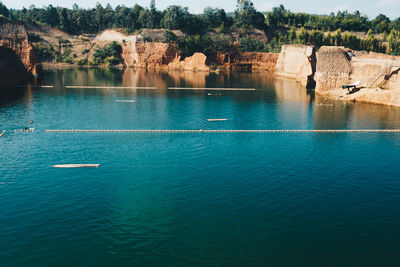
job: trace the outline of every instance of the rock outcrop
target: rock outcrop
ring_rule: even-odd
[[[176,59],[178,55],[177,53],[176,46],[173,44],[166,43],[144,42],[137,42],[135,45],[135,51],[133,54],[133,67],[140,67],[150,69],[160,68],[167,67],[167,65]]]
[[[352,51],[343,47],[321,47],[317,57],[317,68],[315,76],[316,82],[316,93],[331,97],[349,101],[355,101],[400,106],[400,57],[389,56],[383,54]],[[341,89],[342,85],[356,82],[360,80],[359,90],[349,95],[346,90]]]
[[[316,62],[315,50],[313,46],[291,44],[289,45],[283,45],[276,64],[276,76],[277,76],[295,79],[304,87],[314,87],[314,77]]]
[[[343,47],[332,47],[322,46],[317,55],[317,63],[315,77],[316,82],[316,86],[315,91],[319,93],[325,92],[336,88],[341,87],[344,82],[349,80],[352,69],[350,62],[349,51]]]
[[[224,69],[233,70],[247,70],[251,71],[260,70],[264,70],[273,73],[275,70],[276,63],[278,58],[278,54],[273,53],[253,52],[242,52],[238,53],[217,53],[215,60],[216,64],[220,66]]]
[[[180,56],[178,56],[175,60],[168,64],[168,69],[173,70],[195,71],[210,71],[210,67],[206,65],[207,57],[205,54],[201,53],[194,53],[193,55],[182,60]]]
[[[31,44],[28,34],[24,25],[19,22],[9,21],[3,18],[0,18],[0,47],[10,49],[14,51],[21,61],[25,68],[25,71],[33,75],[38,75],[40,71],[40,64],[36,56],[34,49]],[[5,57],[10,58],[9,55]],[[2,51],[5,52],[4,48]]]
[[[4,47],[0,47],[0,87],[3,87],[17,84],[23,82],[29,78],[30,74],[26,71],[25,67],[20,58],[15,51],[9,48]]]

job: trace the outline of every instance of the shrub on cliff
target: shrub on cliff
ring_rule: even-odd
[[[249,38],[242,38],[239,40],[240,46],[240,50],[244,52],[268,52],[269,50],[268,44],[265,42],[260,40]]]
[[[122,59],[121,58],[122,48],[117,42],[113,42],[107,46],[101,48],[96,50],[93,56],[93,61],[91,62],[95,65],[100,65],[104,64],[109,65],[115,65],[120,63]]]
[[[47,45],[43,43],[34,43],[33,46],[40,62],[50,62],[54,60],[59,57],[59,53],[55,50],[54,49],[51,45]]]
[[[177,37],[172,31],[166,30],[168,31],[164,31],[162,41],[164,43],[176,42],[178,38]]]
[[[177,45],[178,43],[178,50],[180,51],[183,58],[189,56],[193,55],[193,53],[198,52],[208,55],[211,53],[215,52],[212,39],[207,36],[203,35],[196,35],[194,36],[188,36],[187,38],[178,40]]]
[[[79,65],[82,66],[83,65],[87,65],[88,63],[88,59],[84,58],[80,59],[77,61],[78,66]]]

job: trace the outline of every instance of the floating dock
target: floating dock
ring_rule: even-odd
[[[18,85],[13,87],[20,88],[24,88],[30,86],[28,87],[35,88],[54,88],[54,86],[50,85]]]
[[[155,87],[126,87],[108,86],[65,86],[65,88],[72,89],[153,89],[158,89]]]
[[[207,121],[212,122],[225,121],[229,120],[225,118],[221,119],[207,119]]]
[[[72,86],[65,86],[65,88],[72,89],[135,89],[152,90],[156,89],[179,90],[194,90],[225,91],[254,91],[257,89],[253,88],[213,88],[187,87],[169,87],[165,88],[149,87],[140,87],[132,86],[133,87],[126,86],[128,87],[120,86],[86,86],[80,85],[74,86],[76,85]]]
[[[135,100],[116,100],[116,102],[127,103],[134,103],[137,101]]]
[[[63,164],[61,165],[55,165],[52,167],[57,168],[96,168],[100,167],[100,164]]]
[[[202,90],[219,91],[254,91],[257,89],[253,88],[203,88],[185,87],[168,87],[169,90]]]

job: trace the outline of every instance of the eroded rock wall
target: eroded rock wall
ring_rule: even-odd
[[[400,80],[399,76],[400,66],[400,57],[391,56],[377,53],[364,53],[350,50],[343,47],[321,47],[317,57],[317,68],[315,76],[316,82],[316,93],[322,93],[341,88],[342,85],[360,81],[360,87],[367,88],[375,88],[375,87],[392,90],[400,90]]]
[[[9,21],[3,18],[0,18],[0,47],[7,48],[13,50],[18,56],[23,64],[25,68],[26,72],[36,75],[40,73],[40,64],[35,53],[34,49],[31,44],[29,40],[28,34],[25,27],[22,23],[11,21]]]
[[[214,60],[216,64],[220,66],[224,69],[235,70],[247,70],[251,71],[258,70],[263,70],[267,71],[271,74],[275,72],[275,68],[278,58],[278,54],[273,53],[253,52],[242,52],[238,53],[217,53],[215,59],[211,60],[212,61]]]
[[[315,75],[316,83],[316,93],[335,98],[347,101],[355,101],[389,105],[400,106],[400,57],[396,57],[383,54],[351,51],[342,47],[322,47],[318,53],[317,59],[317,70]],[[342,85],[353,83],[357,81],[361,82],[360,83],[357,91],[350,94],[345,90],[341,89]]]
[[[182,60],[180,56],[176,57],[172,62],[167,65],[168,69],[173,70],[195,71],[210,71],[210,67],[206,65],[207,57],[205,54],[201,53],[194,53],[193,55]]]
[[[137,42],[135,45],[135,51],[133,54],[133,66],[138,67],[151,69],[167,67],[167,65],[175,60],[178,56],[175,44],[166,43],[144,42]]]
[[[324,46],[320,48],[317,54],[317,60],[315,77],[316,85],[315,92],[320,93],[325,92],[342,86],[342,84],[350,79],[350,75],[352,71],[352,67],[350,61],[348,53],[349,51],[343,47],[334,47]]]
[[[304,87],[312,87],[314,84],[314,77],[316,63],[315,50],[313,46],[300,45],[294,44],[290,44],[288,45],[283,45],[276,64],[276,76],[277,76],[295,79]]]
[[[3,87],[17,84],[23,82],[29,78],[29,74],[26,70],[24,65],[21,60],[18,54],[13,50],[9,48],[4,47],[0,47],[0,87]]]

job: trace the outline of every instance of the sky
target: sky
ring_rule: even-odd
[[[252,0],[259,11],[269,11],[273,7],[282,4],[288,9],[294,12],[303,12],[315,14],[329,14],[332,12],[347,10],[351,12],[358,10],[363,14],[372,19],[381,13],[386,15],[392,19],[400,17],[400,0],[310,0]],[[82,1],[72,0],[0,0],[9,8],[15,8],[19,9],[23,7],[27,8],[32,4],[39,8],[51,4],[54,6],[61,6],[71,8],[74,3],[77,3],[80,7],[85,8],[95,7],[96,3],[98,2],[105,6],[108,2],[114,7],[118,5],[124,5],[130,7],[137,3],[142,6],[149,6],[150,0],[86,0]],[[234,11],[237,0],[156,0],[156,5],[158,9],[163,9],[170,5],[175,5],[188,6],[191,13],[201,13],[206,6],[223,8],[227,11]]]

